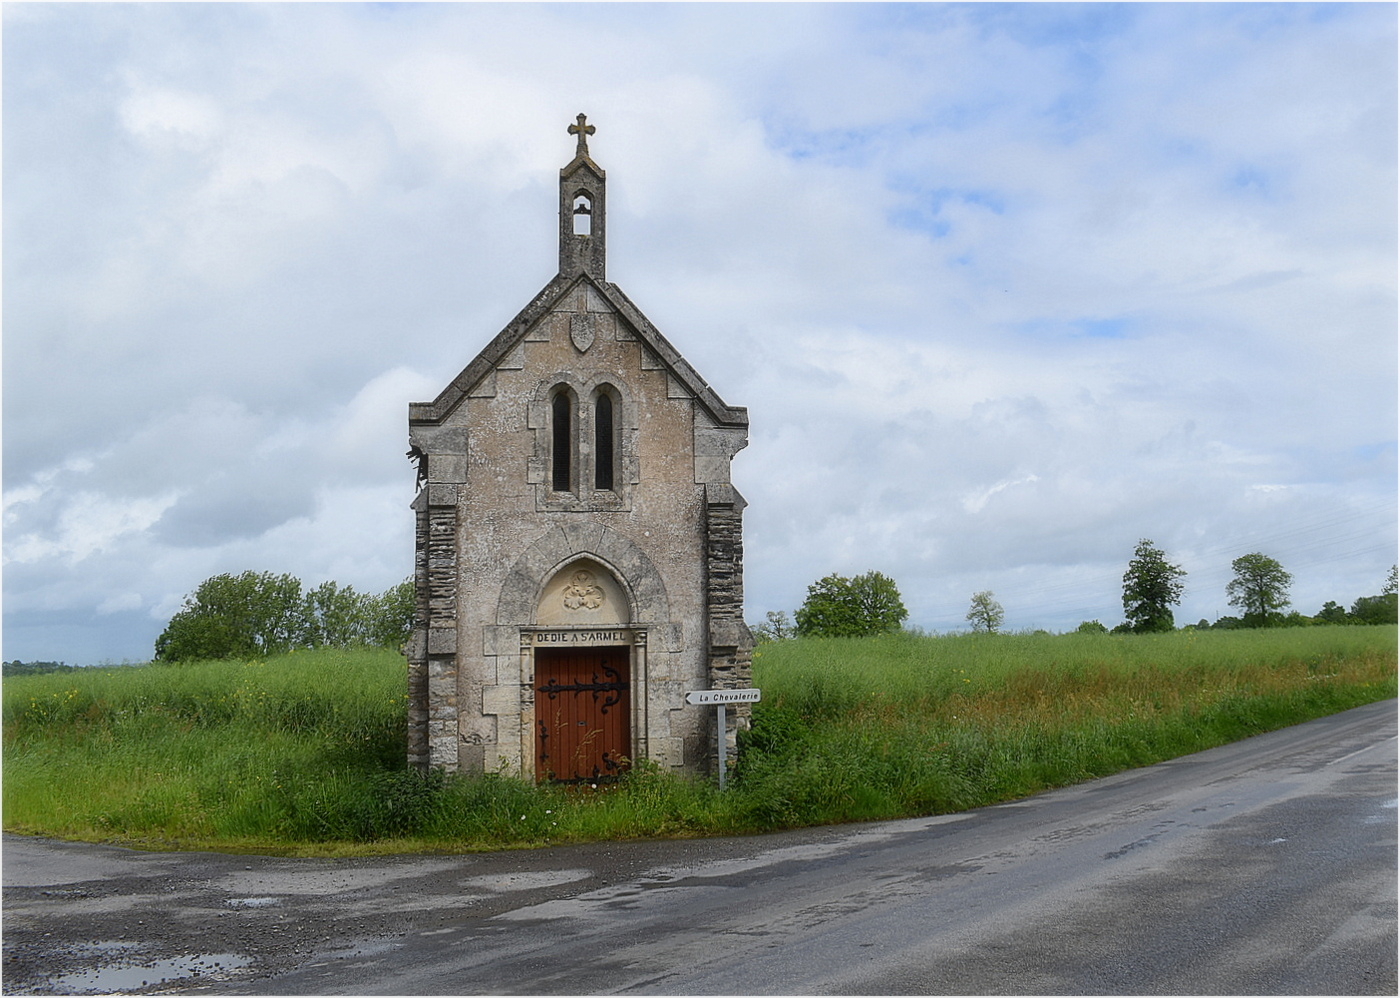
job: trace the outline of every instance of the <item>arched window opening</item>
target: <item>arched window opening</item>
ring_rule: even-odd
[[[552,401],[552,489],[557,492],[571,491],[572,475],[572,403],[567,390],[558,390],[554,395]]]
[[[600,491],[614,489],[614,409],[612,397],[605,392],[598,392],[595,403],[595,439],[594,443],[595,471],[595,488]]]
[[[575,196],[573,203],[573,211],[574,235],[591,236],[591,201],[588,196],[581,194]]]

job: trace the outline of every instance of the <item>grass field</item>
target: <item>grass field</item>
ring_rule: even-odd
[[[8,678],[4,682],[3,824],[6,830],[153,847],[301,854],[486,849],[615,838],[749,833],[813,824],[947,812],[1000,801],[1169,758],[1397,694],[1395,626],[1172,633],[1160,635],[1002,635],[786,641],[759,646],[753,672],[764,693],[728,791],[639,766],[616,791],[595,794],[531,785],[507,777],[427,778],[403,769],[405,665],[397,655],[382,651],[297,653],[264,661],[126,667]]]

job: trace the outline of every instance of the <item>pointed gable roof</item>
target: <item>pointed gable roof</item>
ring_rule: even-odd
[[[535,326],[581,285],[586,285],[610,307],[627,331],[701,406],[718,426],[747,426],[747,409],[728,406],[617,286],[606,281],[606,174],[589,156],[587,140],[596,130],[581,113],[567,131],[578,139],[575,157],[560,171],[559,204],[559,272],[532,300],[431,403],[410,403],[410,426],[439,424],[498,369]],[[591,224],[585,229],[575,228],[581,214]]]
[[[465,369],[431,403],[409,403],[410,425],[436,424],[445,419],[485,380],[527,336],[530,331],[581,285],[589,286],[611,307],[628,332],[659,360],[662,367],[691,394],[718,425],[748,426],[747,408],[728,406],[662,334],[615,284],[597,280],[587,273],[572,275],[561,274],[552,279],[513,320],[505,326]]]

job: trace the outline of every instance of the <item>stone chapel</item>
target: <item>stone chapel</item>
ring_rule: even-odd
[[[417,466],[414,632],[408,644],[408,752],[410,764],[423,769],[502,772],[540,780],[593,783],[615,779],[632,761],[647,759],[676,771],[714,772],[721,736],[732,760],[736,731],[748,725],[749,707],[729,709],[727,731],[717,732],[714,708],[686,705],[687,691],[750,687],[752,639],[743,619],[741,524],[745,502],[730,482],[731,460],[747,443],[747,410],[726,404],[616,285],[606,281],[606,173],[590,157],[587,140],[596,130],[581,113],[567,131],[577,139],[576,156],[560,171],[558,273],[434,400],[409,405],[410,456]]]

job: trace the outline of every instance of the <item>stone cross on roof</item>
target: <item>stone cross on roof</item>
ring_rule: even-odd
[[[586,115],[580,112],[577,116],[577,123],[572,125],[568,126],[568,133],[577,136],[578,143],[576,152],[576,156],[588,157],[587,137],[597,132],[595,126],[586,123]]]

